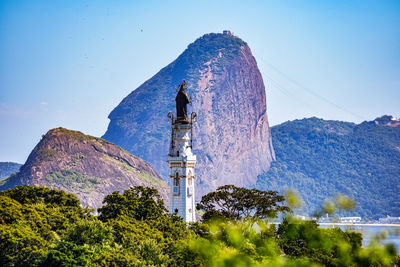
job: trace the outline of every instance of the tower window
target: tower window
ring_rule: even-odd
[[[175,177],[173,180],[173,194],[175,195],[179,195],[180,193],[180,186],[179,188],[180,184],[179,174],[177,171]]]
[[[174,186],[179,186],[180,185],[180,181],[178,172],[177,171],[174,179]]]

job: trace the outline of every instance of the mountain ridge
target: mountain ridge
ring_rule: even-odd
[[[100,207],[104,196],[116,191],[126,190],[130,187],[139,185],[155,187],[160,193],[164,200],[168,201],[168,188],[166,183],[162,181],[157,173],[148,163],[106,140],[84,134],[80,132],[59,127],[48,131],[32,151],[25,164],[21,167],[19,172],[1,181],[0,190],[4,190],[20,184],[46,186],[76,194],[84,205],[94,208]]]
[[[365,121],[359,124],[348,122],[312,118],[290,121],[271,127],[272,136],[277,159],[271,166],[270,170],[259,176],[255,187],[259,189],[270,189],[284,192],[285,188],[289,188],[297,190],[304,200],[305,206],[301,212],[310,215],[320,207],[325,199],[333,198],[338,194],[345,194],[355,199],[357,206],[355,210],[344,214],[351,215],[359,215],[368,219],[376,219],[387,215],[400,216],[400,200],[398,196],[400,189],[400,126],[393,126],[393,117],[385,115],[372,121]]]
[[[197,122],[194,127],[194,139],[193,150],[198,160],[196,170],[196,197],[215,189],[219,185],[234,183],[242,187],[256,182],[257,175],[268,169],[271,162],[275,158],[269,131],[267,112],[265,89],[261,74],[249,47],[243,40],[230,34],[221,34],[211,33],[201,37],[194,42],[176,59],[128,95],[109,115],[110,123],[103,137],[148,161],[161,175],[164,180],[168,180],[168,166],[166,162],[170,139],[170,126],[167,119],[168,111],[175,111],[175,88],[183,79],[189,83],[188,93],[192,98],[193,106],[188,110],[197,112]]]

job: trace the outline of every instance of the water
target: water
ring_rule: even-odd
[[[383,244],[394,244],[396,248],[398,254],[400,254],[400,225],[388,226],[390,225],[366,225],[359,224],[355,225],[334,225],[337,227],[341,228],[343,231],[350,230],[362,233],[363,237],[363,246],[366,247],[370,243],[372,239],[376,238],[378,236],[384,236],[385,238],[380,241]],[[321,224],[320,227],[327,228],[333,227],[333,224]]]

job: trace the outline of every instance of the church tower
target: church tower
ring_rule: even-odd
[[[193,134],[193,124],[196,120],[196,113],[192,112],[189,121],[187,114],[187,104],[192,103],[185,91],[186,83],[184,80],[180,86],[179,92],[176,97],[176,120],[172,112],[167,115],[171,121],[171,140],[169,153],[167,162],[168,162],[170,170],[170,207],[169,209],[170,213],[174,213],[183,218],[185,222],[196,222],[195,211],[195,195],[194,184],[196,157],[192,152]]]

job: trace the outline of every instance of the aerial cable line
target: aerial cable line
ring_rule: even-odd
[[[280,91],[287,96],[291,98],[297,102],[301,102],[307,107],[311,110],[318,113],[319,111],[312,106],[301,98],[294,95],[288,90],[284,87],[278,83],[278,82],[271,78],[271,76],[267,75],[264,73],[268,78],[271,82],[272,86]]]
[[[320,100],[333,106],[340,110],[352,115],[357,118],[365,120],[365,118],[337,104],[322,96],[310,89],[304,86],[298,82],[281,71],[263,58],[259,57],[261,60],[274,70],[285,78],[290,82],[295,85],[299,88],[302,89]]]
[[[275,80],[268,74],[264,72],[262,73],[269,79],[267,80],[271,82],[272,87],[276,88],[279,91],[288,97],[293,99],[297,101],[295,102],[301,102],[308,108],[313,111],[318,113],[319,111],[312,106],[301,98],[295,96],[287,89]]]

